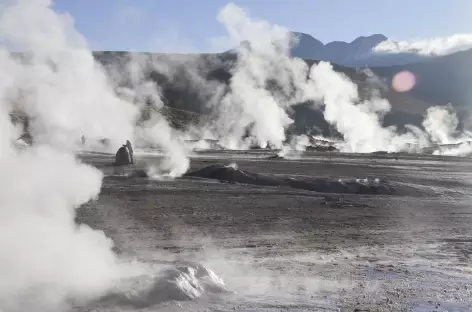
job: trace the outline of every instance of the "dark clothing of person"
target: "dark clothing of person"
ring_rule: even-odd
[[[126,146],[128,150],[130,157],[131,163],[134,164],[133,150],[131,142],[128,139],[126,142]]]
[[[118,166],[128,165],[132,163],[131,162],[130,154],[126,145],[123,145],[123,146],[119,148],[116,154],[115,159],[115,165]]]

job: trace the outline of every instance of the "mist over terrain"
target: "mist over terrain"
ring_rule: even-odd
[[[233,49],[215,54],[166,54],[131,52],[92,51],[86,39],[75,28],[70,14],[53,11],[51,0],[11,0],[0,5],[0,185],[0,277],[0,311],[59,311],[109,303],[144,308],[170,301],[177,302],[231,293],[220,278],[206,266],[155,250],[172,235],[184,240],[179,221],[201,222],[207,230],[209,216],[193,208],[214,196],[239,201],[251,208],[247,195],[291,196],[300,204],[338,205],[342,200],[327,199],[321,204],[320,193],[329,194],[442,197],[463,195],[463,182],[452,192],[434,177],[424,174],[418,179],[397,165],[386,181],[373,175],[383,174],[371,159],[361,159],[362,170],[354,162],[365,154],[395,155],[380,166],[399,161],[398,152],[410,161],[430,147],[429,154],[468,155],[471,151],[466,92],[469,88],[459,59],[468,57],[470,51],[454,52],[459,49],[454,40],[445,51],[427,48],[438,41],[417,44],[393,43],[381,36],[364,37],[348,45],[365,44],[367,50],[420,55],[421,62],[374,68],[339,65],[328,58],[339,52],[339,60],[352,51],[344,43],[323,45],[318,59],[294,55],[293,46],[305,49],[304,36],[294,35],[289,29],[258,18],[231,2],[223,6],[215,18],[224,28]],[[245,155],[241,161],[253,170],[238,169],[237,165],[205,165],[209,160],[198,161],[207,152],[223,159],[226,152],[238,158],[237,151]],[[334,179],[328,172],[333,155],[340,163],[352,156],[353,162],[346,166],[351,176],[347,180],[342,168]],[[272,271],[258,281],[258,289],[273,289],[275,282],[285,283],[284,278]],[[135,147],[136,163],[119,164],[112,159],[120,149],[132,154],[131,145]],[[291,165],[295,173],[259,174],[265,164],[277,172],[277,161]],[[228,258],[222,257],[213,263],[233,278],[236,274]],[[166,209],[178,203],[179,214],[151,210],[163,198],[167,198]],[[251,274],[260,277],[257,268],[245,271],[243,283],[233,285],[244,292]],[[311,148],[322,157],[296,162]],[[220,212],[211,221],[234,223]],[[149,241],[144,236],[154,237],[163,228],[167,237]],[[306,293],[315,287],[313,281],[303,280]],[[408,182],[396,181],[395,170],[402,173]],[[223,199],[207,209],[226,208]],[[260,216],[251,212],[236,221]],[[282,217],[270,227],[277,228],[285,222]],[[163,221],[162,228],[150,223],[154,221]],[[226,189],[221,180],[236,187]],[[463,170],[460,159],[455,172]],[[318,161],[317,173],[311,168]],[[307,215],[307,209],[297,213]]]
[[[418,129],[426,130],[423,126],[429,107],[452,105],[453,110],[448,111],[459,116],[456,128],[450,131],[453,136],[467,129],[470,122],[467,102],[469,98],[467,82],[472,80],[461,65],[468,54],[469,36],[465,35],[408,42],[395,42],[380,34],[357,38],[350,43],[340,42],[322,43],[307,34],[292,32],[284,27],[249,18],[243,10],[234,5],[227,5],[216,18],[227,30],[226,40],[235,48],[215,54],[185,54],[106,51],[91,51],[100,71],[106,74],[110,86],[121,100],[133,102],[136,110],[134,135],[138,144],[162,146],[185,159],[185,149],[175,138],[200,138],[215,139],[228,148],[239,148],[251,145],[281,147],[287,136],[310,134],[345,140],[340,116],[327,117],[326,94],[313,89],[313,80],[310,76],[320,62],[331,61],[334,72],[349,79],[358,94],[347,96],[346,100],[355,106],[361,102],[374,104],[378,99],[387,102],[385,108],[370,115],[380,127],[410,138],[399,146],[387,148],[392,142],[375,147],[398,151],[408,145],[431,141],[428,133],[418,136]],[[361,122],[353,117],[349,129],[355,126],[363,133]],[[158,128],[165,137],[155,135]],[[399,56],[404,61],[392,61]],[[362,59],[362,65],[353,61]],[[103,133],[102,138],[110,136]]]
[[[431,51],[429,54],[416,49],[413,58],[406,62],[393,62],[368,63],[353,65],[336,58],[336,53],[317,53],[320,44],[311,36],[301,33],[286,32],[290,39],[287,45],[287,56],[301,57],[309,68],[321,61],[331,61],[335,71],[346,76],[357,85],[361,98],[366,99],[375,94],[389,101],[391,110],[382,115],[381,122],[385,127],[394,125],[402,129],[407,125],[421,126],[428,107],[452,105],[460,117],[459,127],[470,124],[468,104],[471,95],[468,86],[472,79],[467,68],[463,66],[472,56],[472,52],[467,50],[468,44],[467,36],[459,37],[455,40],[446,38],[421,42],[411,42],[412,46],[420,46]],[[107,67],[114,66],[121,63],[132,54],[144,58],[153,59],[153,65],[148,74],[160,89],[162,102],[168,107],[208,116],[214,112],[215,103],[219,103],[224,93],[229,90],[235,67],[241,57],[240,48],[251,48],[250,38],[241,36],[233,41],[235,48],[225,52],[213,54],[170,54],[126,52],[94,52],[95,58]],[[296,133],[312,132],[326,136],[338,136],[337,129],[326,121],[321,111],[312,109],[311,102],[301,100],[295,105],[291,105],[290,117],[295,121],[288,127]],[[380,34],[367,37],[361,37],[346,45],[350,47],[346,51],[344,43],[337,51],[350,55],[356,51],[366,50],[375,51],[367,55],[371,58],[381,57],[374,53],[377,48],[388,43],[387,38]],[[403,72],[412,73],[415,84],[408,91],[396,89],[393,85],[396,75]],[[404,52],[384,47],[382,52],[385,57],[397,57]],[[182,114],[178,119],[198,119],[198,115]],[[450,49],[438,50],[442,42],[449,43]],[[330,50],[336,43],[329,43],[322,48]],[[314,53],[315,57],[310,57],[309,53]],[[406,43],[396,44],[403,47]]]
[[[468,115],[469,111],[467,103],[469,89],[464,82],[472,79],[463,68],[460,57],[471,53],[466,51],[419,63],[393,67],[375,67],[371,69],[346,67],[334,64],[333,68],[336,72],[347,76],[358,87],[360,99],[369,99],[374,95],[383,98],[389,102],[391,109],[381,114],[380,122],[383,127],[396,126],[401,131],[407,131],[408,125],[413,125],[421,128],[429,106],[445,106],[451,103],[459,118],[458,129],[462,129],[470,123]],[[214,120],[215,103],[219,104],[224,96],[231,88],[231,83],[235,68],[241,55],[231,51],[219,54],[186,55],[158,54],[138,54],[142,57],[153,58],[156,65],[149,75],[159,88],[163,105],[172,109],[172,123],[178,127],[188,127],[188,122],[193,123],[203,120]],[[338,129],[327,121],[323,113],[324,108],[314,109],[312,99],[298,99],[295,105],[291,104],[289,114],[293,121],[286,129],[291,133],[300,134],[309,133],[322,135],[326,137],[340,137]],[[396,90],[392,85],[396,74],[404,72],[413,73],[415,86],[408,91]],[[129,56],[127,52],[94,52],[95,57],[103,64],[109,65]],[[309,69],[320,62],[306,60],[304,62]],[[449,71],[451,76],[444,77]]]

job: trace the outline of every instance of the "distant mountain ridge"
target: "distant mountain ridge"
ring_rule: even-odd
[[[297,39],[291,48],[291,55],[295,57],[306,59],[327,61],[341,65],[351,67],[378,67],[404,65],[428,59],[435,58],[431,56],[421,55],[414,51],[399,53],[392,53],[375,51],[376,47],[383,42],[390,41],[394,44],[397,42],[391,40],[383,34],[375,34],[368,36],[361,36],[350,42],[338,41],[334,41],[324,44],[319,40],[308,34],[299,32],[292,32],[292,35]]]
[[[291,56],[301,58],[307,60],[315,60],[326,61],[348,67],[379,67],[404,65],[435,58],[436,56],[421,55],[418,51],[413,49],[408,52],[398,52],[392,53],[385,51],[377,51],[376,48],[382,43],[388,43],[387,46],[397,46],[398,42],[391,40],[383,34],[375,34],[368,36],[361,36],[350,42],[340,41],[333,41],[325,44],[319,40],[308,34],[299,32],[290,32],[294,39],[290,51]],[[250,43],[247,41],[240,42],[240,47],[250,47]],[[232,49],[224,53],[235,53],[236,49]]]
[[[385,36],[380,34],[376,34],[366,37],[359,37],[349,43],[342,41],[335,41],[324,44],[310,35],[298,32],[291,32],[298,42],[293,45],[291,50],[292,56],[298,57],[306,59],[324,60],[343,65],[347,62],[357,59],[362,59],[369,55],[376,46],[382,42],[389,39]]]

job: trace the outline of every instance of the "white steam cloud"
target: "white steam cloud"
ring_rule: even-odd
[[[230,83],[230,90],[218,105],[217,109],[218,113],[217,131],[222,136],[221,145],[230,148],[243,148],[253,145],[264,147],[270,146],[281,149],[285,140],[285,130],[294,122],[289,116],[290,107],[297,104],[304,99],[305,95],[304,89],[308,67],[303,60],[290,58],[289,53],[291,43],[294,39],[286,28],[276,25],[272,25],[265,21],[250,18],[242,9],[233,4],[228,4],[218,13],[218,19],[225,27],[231,41],[236,45],[237,61],[232,71],[232,77]],[[246,138],[241,141],[242,136]]]
[[[458,129],[459,125],[459,121],[456,113],[451,105],[443,107],[432,107],[428,108],[427,113],[423,121],[423,125],[433,146],[433,154],[439,155],[460,156],[466,156],[472,154],[472,135],[469,131],[460,132]]]
[[[271,146],[277,148],[283,148],[285,144],[285,132],[293,122],[290,116],[293,107],[305,101],[310,100],[316,103],[315,109],[324,109],[324,118],[342,134],[346,143],[343,150],[354,152],[370,152],[378,150],[387,150],[392,151],[405,148],[409,141],[417,141],[415,134],[397,135],[394,128],[382,128],[381,117],[391,109],[389,103],[385,100],[375,98],[368,101],[360,101],[357,86],[346,77],[334,71],[331,65],[323,62],[310,68],[303,60],[290,57],[290,47],[293,39],[287,29],[264,21],[252,19],[240,8],[233,4],[229,4],[220,11],[218,18],[226,28],[229,36],[235,44],[243,42],[236,50],[238,59],[232,73],[230,84],[231,90],[219,104],[219,133],[223,139],[219,141],[223,146],[231,148],[245,147],[249,145],[244,135],[248,130],[251,139],[260,147]]]
[[[182,175],[188,170],[190,162],[188,156],[188,151],[179,139],[179,133],[170,126],[166,118],[160,113],[164,105],[161,98],[159,86],[149,78],[150,70],[158,68],[162,70],[163,63],[148,55],[131,54],[124,61],[123,67],[115,68],[114,78],[119,86],[117,90],[120,95],[137,106],[142,114],[135,130],[135,140],[138,146],[156,146],[163,150],[164,156],[164,161],[158,166],[156,174],[177,177]]]
[[[56,14],[50,7],[50,1],[28,0],[5,2],[0,9],[0,62],[2,69],[0,76],[0,199],[2,203],[0,221],[0,311],[63,311],[71,304],[77,304],[103,296],[123,275],[126,271],[112,250],[112,241],[101,232],[84,225],[75,225],[75,209],[98,196],[101,187],[102,173],[96,169],[81,163],[74,157],[75,143],[83,135],[90,139],[108,138],[114,146],[132,138],[138,110],[133,104],[117,97],[101,67],[96,64],[82,37],[74,29],[70,16]],[[35,140],[33,146],[19,151],[14,144],[20,133],[12,123],[9,113],[19,109],[31,117],[30,131]],[[21,52],[13,55],[11,48]]]
[[[97,196],[101,185],[101,174],[98,170],[79,163],[71,155],[55,151],[48,147],[36,147],[20,153],[12,149],[7,137],[2,133],[2,152],[0,168],[1,178],[0,198],[3,202],[0,218],[0,273],[3,277],[0,281],[0,310],[5,311],[54,311],[64,305],[68,299],[79,303],[85,300],[90,300],[104,294],[120,278],[120,266],[111,249],[113,243],[100,231],[95,231],[84,225],[78,226],[74,225],[75,208]],[[2,111],[2,130],[8,121]]]
[[[72,155],[82,134],[92,141],[107,137],[116,147],[128,139],[161,147],[166,157],[158,170],[171,176],[179,176],[187,170],[189,165],[186,148],[179,138],[181,134],[170,127],[167,120],[159,113],[163,106],[159,88],[143,71],[149,64],[148,60],[125,60],[129,81],[123,86],[117,77],[108,77],[95,61],[84,40],[74,29],[72,19],[67,15],[56,14],[51,8],[49,0],[16,0],[0,6],[0,149],[0,199],[2,206],[0,213],[0,311],[62,311],[71,303],[93,300],[107,293],[127,271],[112,251],[112,242],[101,232],[84,225],[75,225],[75,209],[99,195],[102,176],[101,172],[80,162]],[[249,44],[237,48],[238,58],[230,84],[231,90],[219,101],[213,101],[218,114],[216,130],[223,145],[239,148],[253,144],[282,148],[286,147],[285,131],[293,122],[290,116],[293,106],[308,100],[314,101],[314,109],[323,109],[325,119],[341,133],[346,143],[344,150],[356,152],[383,150],[398,151],[408,147],[409,142],[451,142],[458,124],[453,112],[443,108],[433,108],[428,111],[424,124],[426,132],[410,126],[408,133],[398,134],[395,128],[382,128],[381,117],[391,109],[387,101],[378,98],[360,100],[356,85],[346,77],[335,72],[330,64],[323,62],[310,68],[303,60],[289,58],[290,36],[285,28],[249,18],[244,11],[233,4],[228,4],[217,17],[225,25],[232,40],[238,42],[246,40]],[[10,120],[10,112],[18,108],[31,117],[31,132],[36,142],[32,147],[19,151],[13,143],[20,133]],[[303,149],[310,141],[303,136],[292,141],[293,150]],[[139,113],[147,109],[149,119],[141,120]],[[24,53],[11,54],[11,48]],[[159,62],[151,61],[151,66],[160,66]],[[249,141],[243,135],[249,131]]]
[[[116,97],[105,75],[87,48],[84,38],[74,30],[71,18],[67,15],[60,15],[49,9],[49,1],[17,1],[1,10],[0,15],[0,37],[5,46],[22,52],[13,61],[6,50],[2,52],[2,63],[8,70],[5,74],[10,76],[11,84],[2,97],[14,104],[19,110],[26,111],[31,118],[31,130],[35,135],[35,141],[54,145],[63,148],[72,148],[83,135],[92,140],[108,138],[114,148],[133,136],[134,122],[137,111],[135,106]]]
[[[368,98],[361,99],[357,85],[346,76],[335,71],[329,63],[321,62],[310,67],[302,60],[290,57],[290,47],[294,39],[286,28],[263,21],[251,18],[244,10],[231,3],[221,9],[217,19],[226,27],[230,41],[237,47],[234,51],[238,56],[231,73],[230,90],[216,106],[218,114],[216,131],[220,138],[220,144],[227,148],[246,148],[251,145],[280,148],[286,151],[291,147],[286,143],[285,133],[293,122],[291,115],[295,106],[307,101],[312,101],[314,109],[322,110],[326,121],[333,126],[343,137],[345,143],[339,147],[345,152],[406,151],[418,151],[432,143],[447,142],[457,127],[451,109],[438,107],[428,110],[424,124],[426,132],[413,125],[407,125],[405,130],[400,133],[396,127],[386,127],[382,125],[383,117],[392,110],[389,101],[381,98],[375,92]]]
[[[7,73],[15,85],[10,87],[6,96],[16,109],[26,112],[30,119],[30,132],[34,134],[34,141],[38,144],[45,143],[66,150],[77,149],[82,135],[86,138],[86,149],[104,148],[113,153],[127,140],[141,142],[159,147],[163,152],[165,159],[162,164],[161,173],[175,177],[181,175],[187,171],[189,163],[187,151],[176,137],[177,135],[159,110],[163,107],[159,87],[146,76],[149,65],[155,66],[156,62],[133,54],[126,58],[117,72],[107,71],[95,61],[94,56],[88,48],[86,41],[74,28],[72,18],[66,14],[58,14],[49,8],[50,1],[14,1],[0,11],[0,40],[5,46],[23,52],[15,55],[18,60],[11,63]],[[104,146],[98,142],[105,139],[110,143]],[[122,79],[126,79],[126,84],[121,87]],[[143,111],[147,118],[142,120]]]
[[[413,53],[424,56],[440,56],[450,54],[456,52],[467,50],[472,48],[472,34],[457,34],[447,37],[442,37],[423,39],[408,41],[401,41],[387,40],[382,42],[374,48],[374,52],[383,53]]]
[[[431,141],[434,143],[443,144],[447,144],[456,143],[453,139],[454,136],[459,123],[456,113],[453,110],[452,106],[445,107],[432,107],[428,108],[426,117],[423,122],[424,129],[430,134]]]
[[[324,116],[326,121],[335,126],[339,133],[343,136],[345,143],[341,148],[345,152],[360,152],[362,153],[380,151],[386,151],[393,152],[408,149],[412,143],[421,142],[420,130],[410,126],[411,131],[404,134],[398,134],[395,127],[390,127],[386,128],[382,126],[381,119],[383,115],[389,112],[391,108],[387,100],[374,97],[368,100],[361,101],[356,84],[352,82],[349,78],[339,73],[335,72],[330,64],[325,62],[320,62],[319,64],[312,67],[310,74],[312,85],[317,95],[321,97],[321,105],[324,106]]]

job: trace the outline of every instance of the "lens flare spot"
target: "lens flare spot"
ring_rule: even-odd
[[[408,71],[401,71],[394,76],[392,80],[392,87],[395,91],[400,92],[405,92],[409,91],[415,86],[416,80],[415,75],[412,73]]]

